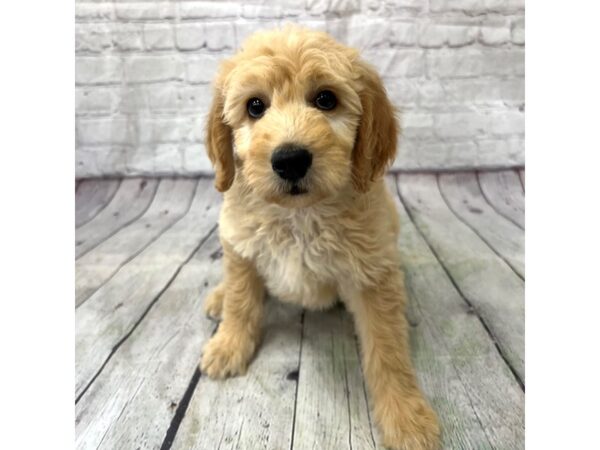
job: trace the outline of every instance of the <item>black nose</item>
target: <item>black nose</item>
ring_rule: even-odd
[[[288,181],[295,182],[304,177],[312,162],[312,154],[306,149],[300,146],[293,144],[284,144],[275,149],[271,159],[272,167],[275,172],[283,179]]]

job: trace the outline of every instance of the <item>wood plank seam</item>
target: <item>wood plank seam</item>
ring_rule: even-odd
[[[107,428],[98,444],[97,449],[101,448],[102,444],[104,441],[110,430],[111,429]],[[123,406],[116,420],[118,421],[126,410],[129,405],[129,401],[128,400]],[[131,398],[135,398],[135,397],[146,380],[142,379],[133,395],[132,394]]]
[[[524,383],[514,368],[510,363],[506,356],[500,347],[496,338],[491,331],[488,325],[474,306],[467,298],[456,282],[448,269],[443,263],[439,255],[433,247],[429,240],[418,225],[410,209],[407,205],[402,195],[398,185],[398,180],[396,177],[396,184],[397,194],[411,222],[430,250],[446,274],[448,278],[460,296],[469,308],[478,319],[490,337],[497,351],[513,375],[523,392],[524,390]]]
[[[188,214],[188,219],[179,227],[159,241],[146,252],[117,276],[114,282],[90,299],[84,307],[76,310],[78,316],[77,345],[78,360],[76,388],[77,396],[100,367],[115,345],[136,322],[150,303],[174,274],[179,267],[216,222],[216,209],[204,201],[207,197],[216,200],[216,194],[211,190],[207,195],[199,195],[193,211]],[[172,284],[177,285],[182,275],[186,274],[189,263]],[[164,301],[162,300],[149,312],[150,316],[158,308],[162,309]],[[136,330],[146,327],[146,318]],[[209,241],[211,249],[215,239],[213,234]],[[207,218],[204,223],[196,222],[203,217]],[[102,314],[109,309],[113,314]],[[149,263],[148,270],[141,267]],[[207,247],[206,242],[200,251]],[[124,344],[131,342],[131,337]],[[87,326],[81,327],[82,322]]]
[[[462,386],[470,408],[480,427],[490,448],[493,448],[492,441],[474,404],[470,392],[468,384],[468,380],[463,379],[461,372],[458,368],[453,358],[449,358],[448,360],[457,378]],[[409,304],[419,312],[420,319],[419,324],[426,327],[433,335],[438,335],[439,330],[431,320],[430,316],[423,309],[418,297],[412,295],[409,299]],[[443,335],[438,340],[445,349],[448,354],[452,354],[450,350]],[[398,192],[398,197],[400,200],[400,194],[397,177],[395,177],[396,189]],[[412,221],[409,215],[409,219],[419,234],[421,234]],[[452,281],[446,272],[445,275],[452,285]],[[404,210],[408,213],[408,209],[404,206]],[[459,297],[461,296],[457,289],[456,291]],[[441,265],[438,260],[438,265]],[[441,269],[445,272],[443,268]]]
[[[394,198],[401,220],[401,231],[398,244],[402,250],[408,290],[410,300],[408,304],[416,323],[411,329],[411,348],[419,347],[414,353],[415,363],[422,375],[423,388],[432,395],[444,429],[444,448],[510,448],[516,450],[522,448],[520,409],[524,393],[497,350],[481,322],[464,301],[412,222],[398,195]],[[410,195],[411,190],[400,184],[394,185],[394,179],[390,177],[390,192],[400,189],[403,195]],[[422,193],[414,197],[404,199],[413,207],[430,197]],[[413,212],[415,219],[422,223],[424,233],[432,223],[421,221],[418,207]],[[443,207],[447,216],[451,215],[440,198],[435,207]],[[428,179],[428,186],[433,187],[434,177]],[[402,179],[402,183],[411,185],[410,180]]]
[[[522,188],[524,194],[525,192],[525,173],[524,168],[522,168],[517,170],[516,169]]]
[[[299,364],[302,309],[276,301],[269,297],[265,306],[264,331],[261,348],[244,376],[236,377],[226,381],[217,381],[201,376],[184,419],[171,448],[181,450],[216,448],[242,449],[267,448],[291,449],[291,434],[296,386],[292,381],[297,381],[296,372]],[[294,449],[298,449],[300,438],[296,437]],[[302,413],[298,407],[297,418]],[[236,415],[231,416],[231,411],[237,411]],[[209,340],[207,335],[202,343]],[[235,446],[239,438],[240,445]]]
[[[193,250],[185,260],[181,263],[167,283],[163,287],[149,304],[142,314],[127,333],[117,342],[101,366],[81,392],[77,397],[75,403],[77,404],[89,389],[108,363],[112,357],[123,343],[128,339],[154,306],[160,299],[162,295],[169,287],[177,277],[183,268],[193,257],[196,253],[204,244],[219,225],[215,224],[206,235],[202,238],[200,242]]]
[[[298,365],[297,372],[298,370],[298,375],[296,379],[296,384],[294,400],[294,408],[292,418],[292,424],[290,446],[290,450],[293,450],[294,446],[294,439],[296,420],[298,393],[299,379],[300,381],[299,373],[301,369],[302,355],[302,350],[304,338],[305,309],[303,309],[301,314],[300,323],[301,321],[300,332],[300,340],[298,360]]]
[[[418,208],[411,212],[415,217],[406,218],[408,213],[404,213],[404,223],[408,222],[407,226],[415,225],[415,230],[412,234],[417,233],[423,238],[422,248],[426,243],[432,253],[430,256],[432,266],[436,262],[442,269],[439,275],[439,279],[444,281],[445,288],[449,291],[454,288],[457,292],[452,292],[452,296],[456,298],[456,303],[460,303],[462,298],[465,303],[469,308],[471,312],[475,313],[476,318],[471,318],[471,323],[477,322],[479,322],[483,328],[481,335],[478,335],[481,341],[484,337],[486,342],[491,338],[490,347],[488,355],[493,355],[494,361],[497,361],[495,368],[502,368],[501,372],[505,374],[504,381],[511,381],[505,385],[511,386],[511,390],[518,391],[517,385],[518,383],[522,393],[524,388],[510,365],[502,353],[491,332],[487,327],[485,323],[469,302],[463,293],[457,288],[456,283],[460,284],[468,295],[468,289],[463,285],[459,276],[454,271],[453,265],[447,259],[448,269],[442,264],[439,256],[431,248],[434,244],[442,257],[446,257],[444,252],[440,249],[439,244],[434,237],[428,234],[431,238],[431,244],[423,234],[428,233],[427,222],[418,222],[422,224],[422,229],[417,228],[416,221],[421,219]],[[193,405],[191,401],[194,396],[201,397],[205,397],[205,393],[201,386],[205,379],[194,364],[180,374],[181,385],[177,392],[169,401],[172,401],[171,416],[163,421],[158,428],[158,434],[152,444],[153,448],[158,448],[166,450],[177,447],[176,436],[180,439],[188,434],[186,429],[184,420],[191,417],[194,410]],[[482,402],[475,391],[474,395],[471,391],[463,401],[461,407],[463,412],[469,415],[472,410],[472,417],[469,423],[473,425],[469,430],[475,430],[478,423],[482,431],[479,441],[480,446],[471,447],[453,446],[451,448],[501,448],[501,445],[496,445],[497,442],[502,442],[498,440],[498,434],[493,426],[490,427],[490,419],[486,413],[485,407],[482,410]],[[98,379],[94,381],[94,385],[86,386],[86,390],[90,386],[90,390],[86,395],[79,407],[88,403],[89,400],[93,401],[95,397],[95,393],[98,387],[102,385],[102,380],[106,378],[107,373],[111,373],[111,368],[116,361],[125,359],[121,357],[126,349],[132,342],[136,340],[135,335],[142,329],[149,328],[153,322],[151,317],[159,312],[164,305],[169,303],[166,296],[162,293],[162,300],[156,305],[148,306],[148,317],[145,317],[134,325],[130,322],[130,326],[136,327],[140,325],[134,335],[132,329],[132,336],[122,342],[119,342],[115,345],[120,345],[124,344],[117,354],[113,357],[110,363],[104,368]],[[297,438],[294,444],[295,425],[297,431],[300,427],[301,421],[300,419],[296,425],[296,413],[299,391],[301,396],[302,390],[302,386],[299,381],[299,376],[297,376],[294,396],[294,387],[290,386],[289,394],[286,398],[291,411],[293,409],[293,416],[291,422],[289,415],[286,415],[286,424],[289,424],[289,429],[287,425],[283,430],[284,435],[289,436],[289,430],[291,427],[291,439],[287,441],[290,444],[281,446],[278,448],[293,448],[297,450],[300,447],[303,440],[301,435]],[[425,299],[419,297],[414,303],[418,310],[423,321],[422,325],[429,329],[428,333],[437,336],[434,340],[439,340],[440,350],[446,349],[446,350],[454,348],[450,342],[443,341],[448,337],[444,334],[444,330],[440,328],[436,329],[434,325],[438,324],[436,316],[431,314],[431,302]],[[346,392],[350,388],[354,390],[355,395],[362,396],[360,393],[360,385],[361,383],[365,399],[368,405],[367,391],[364,382],[364,378],[358,379],[349,372],[349,368],[355,368],[352,358],[347,359],[343,359],[344,381],[340,379],[342,387],[345,381]],[[447,365],[448,370],[445,372],[451,376],[452,372],[456,374],[455,380],[456,392],[460,390],[459,386],[462,386],[462,391],[469,388],[470,372],[465,372],[464,361],[451,359]],[[123,408],[115,408],[114,414],[112,420],[116,417],[120,424],[127,423],[127,415],[135,416],[135,411],[140,411],[139,407],[131,400],[127,400],[131,392],[136,389],[136,385],[131,382],[131,391],[127,390],[127,395],[122,396],[122,401],[127,402]],[[349,425],[350,432],[347,437],[340,433],[342,439],[338,441],[341,445],[341,447],[346,448],[346,444],[352,448],[352,445],[362,448],[358,435],[352,430],[352,426],[356,427],[360,421],[352,417],[349,411],[349,423],[342,419],[340,423],[342,427]],[[297,362],[298,366],[298,370],[297,374],[299,375],[301,363],[303,362],[304,372],[307,372],[307,364],[309,360],[306,350],[308,346],[305,342],[303,350],[302,344],[310,330],[304,331],[304,311],[301,312],[301,333],[299,345],[299,349],[293,348],[294,356],[298,350],[298,357]],[[238,422],[236,429],[239,429],[236,434],[228,433],[232,440],[223,442],[224,446],[230,448],[244,448],[244,438],[247,434],[250,428],[248,419],[244,423],[243,419],[240,427]],[[371,438],[368,438],[369,434],[363,433],[366,438],[364,448],[370,448],[370,441],[373,440],[374,448],[379,448],[375,443],[376,436],[372,435],[377,431],[371,423],[370,410],[368,407],[362,417],[365,424],[364,430],[366,433],[366,426],[370,426]],[[102,438],[101,444],[108,448],[112,446],[106,441],[114,440],[118,438],[118,434],[108,430],[103,433],[97,433],[96,438],[108,435],[106,439]],[[358,357],[358,365],[361,366],[360,357],[360,347],[356,341],[355,333],[351,340],[355,340],[354,350],[351,349],[351,346],[346,346],[346,350],[350,350],[353,355],[354,351]],[[295,360],[290,367],[286,367],[288,374],[288,380],[294,380],[294,371]],[[398,185],[398,176],[390,176],[397,185],[392,187],[392,193],[395,188],[398,192],[402,185]],[[350,396],[346,395],[345,401],[350,411],[354,403],[350,400]],[[437,189],[441,191],[440,186],[445,186],[443,176],[439,176]],[[211,442],[211,446],[219,442],[219,435],[215,433]],[[141,316],[146,313],[139,310],[132,320],[138,320],[135,318]],[[203,424],[200,428],[200,433],[206,435],[206,429]],[[142,357],[147,359],[147,355],[152,355],[151,360],[156,355],[153,353],[144,353]],[[518,187],[520,181],[515,180],[515,192],[519,192]],[[182,278],[182,274],[174,274],[174,281]],[[448,274],[450,270],[457,276],[456,281]],[[483,317],[491,324],[493,329],[494,324],[484,313]],[[474,301],[474,305],[479,305],[476,298],[470,295],[469,298]],[[298,405],[298,416],[302,417],[302,408]],[[144,427],[153,422],[140,422],[138,423]],[[449,191],[447,195],[451,202],[454,198]],[[342,401],[338,404],[341,408],[337,413],[344,410]],[[182,268],[186,263],[184,262],[174,266]],[[273,437],[273,431],[275,431],[272,426],[270,435],[266,438]],[[405,193],[407,199],[406,202],[410,202],[410,195]],[[157,288],[160,288],[166,280],[163,279]],[[405,201],[401,197],[400,192],[398,194],[398,200]],[[142,391],[148,386],[148,383],[143,384]],[[220,437],[222,441],[226,435],[221,433]],[[116,390],[115,385],[107,390]],[[186,394],[190,395],[186,404]],[[466,438],[465,443],[473,442]],[[133,436],[138,431],[134,431],[130,434]],[[425,315],[424,311],[429,311],[429,315]],[[277,427],[277,430],[281,431],[283,427]],[[483,423],[490,428],[483,428]],[[293,408],[291,406],[292,398],[294,403]],[[496,348],[495,350],[491,347],[492,343]],[[508,369],[512,372],[512,376],[508,373]],[[158,293],[159,289],[157,289],[152,292]],[[506,364],[507,370],[501,365]],[[445,275],[448,280],[442,280]],[[156,298],[153,296],[147,296],[147,298]],[[212,229],[207,235],[211,236]],[[209,247],[206,243],[203,248]],[[416,321],[415,324],[418,325],[420,321]],[[443,208],[443,203],[438,206]],[[167,368],[166,373],[169,373],[169,368]],[[214,224],[213,219],[209,223]],[[486,180],[482,178],[483,184]],[[484,231],[480,226],[478,229]],[[506,411],[496,409],[495,411]],[[236,447],[236,436],[238,444]],[[492,257],[495,256],[491,254],[488,256]],[[144,394],[140,397],[143,397],[148,394]],[[244,435],[241,432],[243,427]],[[486,183],[482,185],[486,188]],[[447,216],[451,220],[452,216]],[[411,301],[415,298],[411,296]],[[446,353],[451,353],[451,349]],[[99,431],[103,430],[99,426]],[[510,447],[515,449],[520,447]],[[436,257],[432,260],[431,256]],[[405,208],[407,212],[410,209]],[[451,210],[454,216],[455,212]],[[301,354],[304,349],[304,355]],[[247,438],[245,443],[249,442]],[[177,448],[186,448],[181,446]],[[439,178],[442,179],[441,184]],[[480,184],[479,189],[482,190]],[[204,228],[205,233],[208,232]],[[497,350],[498,354],[494,354]],[[208,331],[211,328],[207,327]],[[116,342],[113,339],[113,344]],[[512,381],[514,376],[515,381]],[[433,181],[431,185],[433,188]],[[252,446],[245,448],[252,448]],[[515,171],[518,175],[518,171]],[[256,440],[251,442],[257,442]],[[125,411],[127,409],[130,411]],[[107,444],[102,443],[107,442]]]
[[[469,386],[461,376],[461,373],[452,358],[447,359],[454,370],[455,375],[461,383],[465,391],[470,407],[486,438],[490,447],[493,447],[490,437],[478,413],[477,407],[476,409],[470,394],[469,396]],[[415,299],[413,303],[416,308],[420,311],[420,315],[429,329],[431,333],[436,333],[437,335],[438,330],[427,315],[421,308],[419,301]],[[439,340],[446,349],[449,354],[450,352],[449,348],[446,346],[445,341],[442,336]],[[485,326],[483,325],[492,340],[495,343],[493,338]],[[449,279],[448,273],[444,270]],[[481,317],[478,316],[481,322],[482,322]],[[456,291],[462,296],[458,290]],[[412,297],[409,301],[413,301]],[[451,278],[450,281],[452,283]]]
[[[80,254],[76,257],[76,261],[92,250],[97,247],[103,242],[110,238],[124,228],[128,226],[137,220],[145,214],[154,200],[160,184],[161,180],[155,185],[151,198],[149,202],[143,210],[129,221],[125,222],[108,235]],[[118,192],[119,188],[114,193]]]
[[[367,410],[369,406],[365,395],[364,378],[359,361],[355,333],[355,325],[351,315],[339,302],[336,306],[326,311],[307,311],[304,324],[304,336],[296,406],[296,417],[294,431],[294,450],[304,449],[325,448],[347,449],[351,448],[370,449],[378,448],[373,444],[373,431]]]
[[[509,267],[520,280],[524,281],[524,278],[510,262],[510,261],[497,251],[490,243],[486,238],[484,238],[478,230],[460,216],[452,207],[446,196],[441,188],[439,179],[439,175],[436,175],[436,183],[441,196],[445,204],[455,217],[458,220],[466,226],[481,239],[492,252]]]
[[[109,431],[109,429],[107,429],[102,436],[98,445],[98,450],[104,441]],[[121,412],[123,412],[125,409],[125,407],[124,407]]]
[[[84,225],[94,218],[99,211],[102,215],[101,211],[113,197],[120,184],[118,180],[105,181],[107,182],[82,181],[75,193],[75,229],[79,232],[80,226]]]
[[[160,450],[169,450],[172,446],[180,426],[191,401],[193,393],[198,385],[201,376],[201,372],[197,366],[196,369],[181,399],[178,404],[175,414],[165,434],[165,437],[161,445]]]
[[[378,447],[375,439],[373,423],[371,417],[371,410],[365,380],[363,375],[362,380],[362,386],[365,402],[367,405],[367,415],[370,431],[371,438],[373,445],[374,450]],[[360,346],[357,334],[354,332],[354,347],[356,351],[357,357],[359,363],[360,369],[361,374],[363,374],[362,360],[360,352]]]
[[[202,375],[197,365],[194,373],[180,401],[178,402],[178,406],[175,414],[166,432],[165,437],[161,445],[160,450],[170,450],[174,442],[180,427],[185,417],[185,415],[191,402],[193,395],[200,381]],[[215,325],[212,331],[211,336],[215,334],[219,326],[220,322],[219,320]],[[220,448],[220,445],[216,448]]]
[[[455,255],[477,248],[479,252],[488,253],[496,260],[498,271],[507,272],[504,276],[513,277],[509,265],[516,271],[523,280],[525,274],[524,251],[524,241],[523,230],[501,216],[489,205],[482,196],[477,181],[475,172],[464,172],[455,174],[440,174],[438,180],[430,176],[429,180],[433,182],[431,194],[442,203],[436,206],[446,213],[449,227],[455,227],[459,237],[464,231],[470,236],[469,240],[462,242],[463,250],[455,247],[454,251]],[[506,179],[499,180],[506,176],[507,172],[490,172],[496,182],[507,183]],[[447,243],[452,245],[452,235],[446,235]],[[503,184],[500,189],[508,188],[513,189],[513,185]],[[492,190],[488,190],[489,197],[494,199]],[[501,186],[495,185],[496,195],[502,196],[496,191]],[[519,280],[520,290],[523,290],[522,280]],[[508,265],[501,261],[503,257]],[[514,178],[513,182],[520,183]],[[522,195],[519,189],[518,195]]]
[[[196,196],[199,183],[196,183],[193,194],[190,199],[186,210],[179,218],[162,230],[159,234],[154,237],[136,252],[131,255],[119,265],[115,271],[101,284],[78,304],[76,305],[76,309],[85,303],[88,299],[92,297],[96,291],[97,291],[113,279],[122,268],[139,255],[158,239],[166,232],[186,217],[191,207]],[[148,209],[152,205],[153,199],[149,204]],[[143,217],[143,213],[138,219],[134,219],[137,220]],[[122,228],[123,230],[126,226]],[[109,239],[108,237],[105,241]],[[158,192],[158,185],[157,190]]]
[[[481,171],[476,171],[476,177],[478,186],[481,193],[486,202],[495,212],[509,221],[522,230],[525,230],[521,225],[509,216],[504,213],[498,209],[488,197],[485,193],[481,185],[480,174]]]
[[[171,424],[197,366],[201,343],[208,339],[215,326],[214,322],[204,316],[201,305],[206,293],[219,281],[220,265],[213,255],[220,250],[217,233],[212,233],[209,238],[191,259],[134,332],[123,344],[76,407],[77,447],[81,449],[98,449],[98,441],[106,428],[110,429],[101,447],[110,450],[117,448],[150,448],[159,449]],[[194,239],[194,248],[210,228],[203,226],[201,234]],[[141,379],[145,380],[139,394],[134,394]],[[125,402],[129,403],[124,413],[117,418]],[[191,393],[192,397],[199,395],[199,386]],[[201,202],[201,207],[196,209],[203,210],[207,202]],[[216,224],[211,213],[210,226]],[[163,277],[161,288],[169,277]],[[190,416],[191,405],[185,416]],[[182,405],[179,409],[179,414],[183,414]],[[211,198],[216,199],[211,190]],[[155,268],[160,270],[160,262]],[[186,257],[191,248],[184,253]],[[183,425],[178,434],[182,434]]]
[[[352,421],[349,392],[350,394],[348,379],[348,371],[346,358],[343,358],[344,370],[344,376],[346,395],[347,410],[349,431],[348,434],[348,441],[349,449],[352,450]]]
[[[118,179],[118,184],[116,188],[110,197],[94,214],[94,215],[89,218],[84,222],[76,226],[76,230],[77,229],[85,225],[90,222],[108,206],[112,201],[118,192],[122,182],[122,179]]]
[[[237,437],[238,436],[236,443],[236,448],[240,448],[239,445],[240,440],[244,426],[245,421],[243,419],[239,430]]]

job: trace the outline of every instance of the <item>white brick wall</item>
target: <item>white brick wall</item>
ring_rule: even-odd
[[[210,84],[220,60],[232,54],[246,36],[257,30],[291,21],[327,31],[343,42],[361,49],[365,57],[375,65],[383,76],[390,96],[402,112],[404,132],[395,168],[409,170],[516,166],[524,163],[524,0],[304,0],[194,1],[76,0],[76,173],[78,177],[111,175],[166,174],[196,174],[212,172],[203,147],[203,126],[211,95]]]

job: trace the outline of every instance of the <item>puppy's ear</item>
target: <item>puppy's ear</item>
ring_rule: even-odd
[[[218,191],[223,192],[229,189],[234,179],[235,171],[233,153],[233,141],[231,128],[225,123],[223,114],[225,100],[222,85],[218,80],[214,90],[214,95],[208,118],[206,132],[206,146],[208,155],[215,169],[215,186]]]
[[[399,126],[395,116],[394,109],[386,94],[382,81],[376,71],[369,65],[361,61],[357,64],[362,84],[362,90],[360,97],[363,112],[361,116],[352,157],[352,177],[355,188],[361,192],[366,192],[370,187],[371,182],[383,174],[388,166],[394,159],[396,152],[397,137],[399,130]]]

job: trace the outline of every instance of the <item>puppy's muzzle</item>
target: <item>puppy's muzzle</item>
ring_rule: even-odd
[[[312,163],[312,154],[305,148],[295,144],[283,144],[275,149],[271,158],[272,167],[279,177],[287,181],[294,183],[303,178],[306,174]]]

